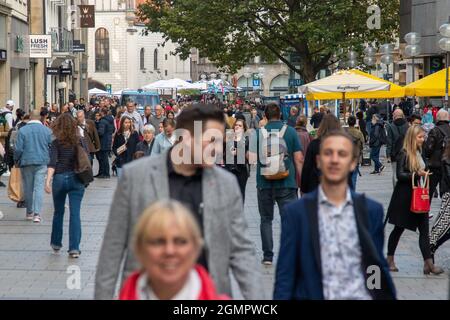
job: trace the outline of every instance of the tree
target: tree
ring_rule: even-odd
[[[246,64],[253,57],[262,56],[268,61],[282,60],[290,69],[300,74],[306,82],[313,81],[319,71],[337,62],[351,49],[361,53],[365,43],[379,43],[393,41],[399,28],[399,0],[324,0],[320,1],[308,0],[181,0],[148,0],[137,8],[140,19],[145,22],[147,32],[162,32],[165,38],[179,45],[175,53],[184,58],[188,58],[191,48],[197,48],[203,56],[207,57],[219,67],[231,72],[235,72]],[[376,3],[381,10],[381,29],[368,28],[367,22],[371,14],[367,12],[369,7]],[[293,53],[299,58],[299,64],[292,62],[290,57]]]

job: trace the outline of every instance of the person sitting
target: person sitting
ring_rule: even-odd
[[[125,282],[119,296],[119,300],[221,300],[230,299],[226,296],[217,294],[213,281],[205,268],[196,263],[203,245],[200,229],[191,212],[179,202],[173,200],[156,202],[143,212],[135,228],[134,235],[134,246],[135,254],[142,268],[131,275]]]

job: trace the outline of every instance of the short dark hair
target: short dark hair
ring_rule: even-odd
[[[422,121],[422,117],[418,114],[412,114],[409,118],[409,120],[408,121],[412,123],[414,120],[418,120]]]
[[[194,121],[201,121],[204,125],[206,121],[216,121],[225,124],[225,120],[223,111],[217,106],[213,104],[196,103],[183,109],[183,111],[177,118],[176,129],[187,129],[192,135],[194,132]]]
[[[176,124],[174,120],[175,119],[166,118],[161,122],[163,123],[163,127],[171,126],[175,128]]]
[[[342,129],[336,129],[338,130],[334,130],[327,132],[322,138],[321,136],[320,150],[322,149],[323,143],[326,139],[333,137],[342,137],[346,139],[351,142],[352,147],[352,151],[353,159],[358,159],[359,157],[359,150],[355,145],[352,136]]]
[[[265,109],[265,115],[268,120],[279,119],[281,118],[281,110],[279,106],[275,103],[271,103],[267,105]]]
[[[352,127],[354,127],[356,124],[356,117],[352,115],[349,116],[347,121],[349,126]]]

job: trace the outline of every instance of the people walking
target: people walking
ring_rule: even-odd
[[[155,108],[155,115],[150,118],[150,123],[155,129],[159,128],[159,126],[163,121],[165,119],[164,114],[164,110],[161,105],[156,105]]]
[[[388,221],[395,226],[389,237],[388,244],[387,260],[391,271],[398,271],[394,261],[395,252],[401,236],[405,229],[413,231],[419,230],[419,246],[424,262],[424,274],[439,274],[443,272],[442,268],[436,267],[433,263],[430,247],[429,228],[429,220],[428,213],[423,213],[419,214],[411,211],[410,206],[413,192],[412,187],[413,183],[416,184],[420,177],[424,177],[429,174],[425,169],[425,163],[421,154],[425,136],[425,132],[420,126],[414,125],[409,128],[406,134],[402,151],[397,159],[397,183],[394,189],[387,212]]]
[[[322,137],[318,158],[318,164],[322,173],[320,185],[317,189],[285,207],[285,211],[281,218],[282,222],[280,246],[275,281],[274,300],[380,300],[395,299],[396,293],[383,253],[383,210],[382,205],[351,190],[348,185],[348,175],[355,169],[357,160],[357,151],[351,137],[343,131],[333,131]],[[378,287],[368,287],[370,273],[365,271],[370,267],[378,267]]]
[[[139,136],[138,132],[134,128],[133,120],[126,116],[121,118],[120,128],[116,134],[115,134],[113,143],[112,150],[115,156],[116,156],[115,163],[117,170],[118,177],[121,177],[122,168],[124,165],[132,161],[134,155],[137,150],[136,148],[139,141]]]
[[[164,130],[160,134],[155,137],[155,141],[152,152],[155,154],[161,154],[168,150],[169,149],[174,145],[176,137],[174,133],[175,127],[175,121],[172,119],[167,118],[163,120],[162,125]]]
[[[431,201],[436,190],[442,179],[442,163],[445,141],[450,138],[449,114],[447,110],[441,109],[436,116],[437,121],[435,126],[429,133],[423,148],[427,166],[432,174],[430,177],[430,201]]]
[[[306,116],[302,114],[297,118],[297,121],[295,127],[300,143],[303,149],[303,154],[306,155],[308,148],[310,143],[313,139],[311,135],[308,131],[306,127],[308,122]],[[301,182],[301,172],[296,172],[296,179],[298,188],[300,188]]]
[[[262,263],[265,265],[271,265],[273,261],[273,237],[272,224],[274,217],[274,205],[277,204],[280,214],[283,214],[285,205],[297,199],[297,193],[296,172],[302,172],[303,163],[304,159],[303,150],[297,135],[295,129],[284,124],[281,120],[281,112],[280,107],[276,104],[272,103],[267,105],[265,112],[268,123],[263,127],[255,131],[254,136],[250,145],[250,163],[257,164],[256,178],[257,184],[257,188],[258,210],[261,218],[260,229],[263,253]],[[277,150],[278,154],[272,154],[273,150]]]
[[[126,117],[132,119],[134,128],[139,133],[137,134],[142,135],[143,131],[143,121],[141,115],[136,111],[136,107],[134,102],[129,101],[128,103],[127,101],[126,109],[122,114],[121,118]]]
[[[100,111],[100,119],[98,123],[98,133],[100,140],[100,149],[97,153],[99,164],[99,171],[96,177],[102,179],[106,179],[110,178],[109,155],[112,149],[112,137],[115,130],[114,125],[114,119],[105,108]]]
[[[356,190],[357,177],[360,173],[359,167],[364,145],[364,137],[362,133],[359,129],[355,127],[356,123],[356,118],[352,115],[348,117],[347,122],[349,126],[346,132],[352,137],[354,145],[354,149],[355,147],[357,152],[357,157],[355,170],[351,171],[351,186],[352,190]]]
[[[310,125],[312,125],[314,129],[318,129],[320,125],[324,115],[324,113],[321,109],[320,112],[318,107],[314,107],[314,112],[310,120]]]
[[[341,129],[340,121],[333,114],[329,114],[324,116],[322,121],[317,131],[317,137],[310,143],[306,152],[304,164],[301,179],[300,189],[303,194],[311,192],[315,190],[318,186],[320,182],[320,178],[321,174],[320,170],[317,166],[316,159],[319,153],[321,138],[331,131]]]
[[[78,158],[77,152],[79,152],[78,145],[84,145],[84,141],[81,137],[77,121],[69,114],[65,113],[56,119],[52,126],[53,134],[55,138],[51,144],[50,153],[50,161],[48,165],[47,176],[45,186],[45,191],[52,194],[54,209],[51,238],[50,245],[54,252],[58,253],[63,246],[62,242],[63,234],[63,227],[66,198],[69,197],[69,209],[70,213],[69,226],[69,245],[68,252],[70,258],[78,258],[81,253],[80,249],[81,235],[81,220],[80,216],[81,204],[85,190],[85,185],[80,181],[75,172],[77,164]],[[87,145],[84,150],[88,153]],[[84,116],[84,112],[81,109],[80,111]]]
[[[384,126],[384,122],[379,115],[375,114],[372,117],[372,124],[370,128],[370,136],[369,140],[370,154],[370,158],[374,164],[374,171],[371,172],[371,174],[379,174],[383,171],[385,167],[380,161],[380,150],[382,146],[387,143],[387,137],[386,132]]]
[[[204,267],[196,263],[204,245],[200,229],[191,212],[178,201],[159,201],[148,208],[143,212],[136,225],[134,233],[134,253],[141,267],[128,277],[123,286],[119,296],[119,300],[219,300],[228,299],[227,295],[218,295],[213,280]],[[169,270],[163,266],[167,264],[172,264],[175,259],[179,263],[173,264],[173,269]]]
[[[99,151],[101,146],[100,143],[100,139],[94,121],[85,118],[85,112],[82,110],[77,110],[77,124],[79,132],[79,136],[83,139],[86,146],[89,152],[89,157],[92,165],[95,154]]]
[[[155,140],[155,128],[150,124],[148,124],[144,126],[143,133],[143,141],[139,142],[136,148],[136,152],[140,152],[139,151],[143,152],[143,156],[151,156]]]
[[[409,127],[409,125],[405,118],[403,111],[400,109],[396,109],[393,113],[393,121],[391,124],[387,124],[386,129],[387,133],[386,156],[390,161],[392,166],[392,177],[393,187],[395,187],[397,180],[396,171],[397,159],[403,147],[404,138]]]
[[[23,190],[25,195],[26,211],[26,220],[32,220],[36,223],[41,223],[41,218],[44,189],[45,175],[47,171],[47,166],[49,162],[49,147],[52,141],[52,134],[51,130],[40,122],[40,114],[39,110],[33,110],[30,116],[30,120],[27,125],[19,130],[15,147],[14,159],[20,168],[23,182]]]
[[[245,202],[245,194],[247,182],[249,175],[248,161],[249,141],[246,134],[247,130],[247,126],[244,119],[237,119],[234,126],[232,135],[226,139],[224,154],[225,168],[230,172],[236,176],[241,193],[243,202]]]
[[[114,196],[97,267],[94,299],[113,299],[117,280],[122,278],[122,273],[126,276],[137,269],[136,257],[130,252],[133,244],[130,234],[142,212],[151,204],[159,200],[177,200],[189,208],[198,222],[205,244],[201,251],[198,263],[208,270],[217,287],[217,293],[231,296],[231,286],[230,271],[232,272],[245,299],[260,299],[264,297],[264,292],[256,265],[254,245],[250,239],[245,220],[241,196],[236,178],[225,170],[216,166],[216,159],[210,154],[200,152],[201,158],[197,158],[191,150],[208,150],[221,140],[219,136],[214,139],[203,137],[205,130],[211,130],[223,136],[225,127],[223,112],[215,106],[199,104],[184,109],[177,119],[177,127],[183,134],[183,138],[177,141],[176,145],[166,154],[143,158],[124,167]],[[194,121],[202,121],[203,132],[194,138]]]
[[[297,121],[297,119],[299,115],[298,113],[299,111],[297,107],[294,106],[290,108],[289,112],[289,116],[287,120],[287,124],[290,126],[295,128]]]

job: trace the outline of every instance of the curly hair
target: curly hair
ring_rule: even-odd
[[[77,128],[77,122],[70,113],[63,113],[52,123],[52,127],[53,133],[56,139],[64,146],[69,147],[77,145],[79,138],[79,134]]]

